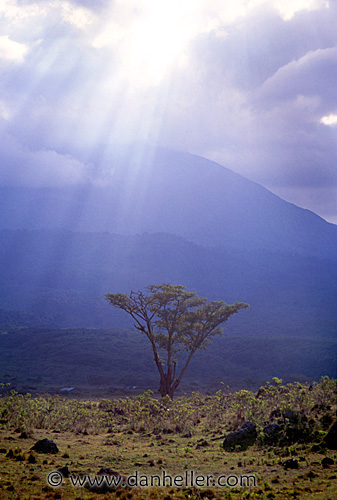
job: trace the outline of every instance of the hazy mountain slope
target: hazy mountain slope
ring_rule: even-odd
[[[330,224],[311,212],[299,208],[282,200],[263,187],[248,180],[217,164],[193,155],[162,150],[144,150],[131,149],[107,151],[103,160],[97,151],[83,155],[82,160],[95,166],[95,176],[102,182],[69,188],[27,188],[1,187],[0,192],[1,207],[0,218],[0,228],[65,228],[84,231],[108,231],[121,234],[166,232],[178,235],[202,245],[233,248],[282,250],[337,259],[337,226]]]
[[[175,236],[163,234],[136,236],[123,236],[106,233],[78,233],[54,231],[1,230],[0,235],[0,307],[3,311],[16,310],[26,312],[17,316],[4,312],[0,316],[0,323],[63,327],[92,327],[133,326],[127,315],[115,312],[104,300],[104,295],[109,292],[125,292],[142,288],[149,284],[167,282],[185,285],[188,289],[215,300],[224,300],[229,303],[236,301],[248,302],[251,306],[250,310],[241,312],[229,321],[228,326],[232,333],[256,336],[264,335],[333,337],[336,333],[337,315],[335,304],[337,293],[337,267],[333,261],[278,252],[241,250],[235,252],[223,249],[207,249]]]
[[[81,161],[92,165],[99,182],[68,188],[1,187],[0,195],[0,325],[24,325],[32,328],[38,345],[40,337],[36,327],[61,328],[128,328],[134,326],[127,316],[110,308],[103,297],[108,292],[125,292],[164,282],[177,283],[211,299],[248,302],[251,307],[228,321],[228,334],[234,338],[227,358],[229,337],[216,338],[213,346],[191,364],[191,373],[196,379],[200,369],[210,376],[243,378],[290,374],[316,377],[333,371],[334,353],[330,355],[336,333],[337,315],[335,302],[337,294],[337,226],[329,224],[316,215],[285,202],[267,190],[212,162],[192,155],[165,151],[137,150],[107,151],[103,159],[98,150],[83,154]],[[19,373],[21,364],[15,368],[15,360],[22,360],[22,371],[26,370],[29,357],[24,351],[27,339],[18,334],[9,367]],[[43,366],[48,378],[54,369],[64,369],[51,359]],[[92,373],[101,362],[90,359],[92,343],[83,348],[82,355],[94,363]],[[138,356],[140,344],[131,345],[130,357]],[[1,337],[10,352],[14,337]],[[3,335],[12,335],[17,329],[2,327]],[[43,353],[53,341],[54,331],[46,341]]]
[[[150,387],[157,392],[158,384],[158,376],[151,351],[147,339],[136,331],[113,329],[106,330],[96,329],[57,330],[53,329],[21,328],[4,329],[0,327],[0,380],[19,388],[25,387],[29,391],[38,389],[42,391],[50,388],[73,387],[117,387],[138,386],[144,390]],[[223,337],[216,337],[207,350],[196,353],[184,377],[182,387],[196,389],[200,384],[202,388],[214,392],[220,388],[220,380],[232,387],[257,388],[275,375],[289,381],[294,379],[305,380],[318,379],[321,375],[335,376],[335,354],[337,343],[335,339],[261,337],[257,339],[243,335],[235,336],[225,333]]]

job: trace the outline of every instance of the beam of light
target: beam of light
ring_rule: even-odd
[[[190,0],[179,2],[175,0],[168,2],[149,0],[143,0],[137,4],[116,2],[107,17],[107,21],[100,29],[92,44],[94,48],[111,47],[117,47],[120,54],[121,71],[138,86],[143,85],[155,86],[166,77],[171,67],[184,63],[184,53],[186,46],[194,31],[194,23],[190,16],[193,4]]]
[[[6,103],[2,101],[0,101],[0,117],[7,121],[10,120],[11,116],[11,111]]]

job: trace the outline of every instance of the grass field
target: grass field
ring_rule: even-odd
[[[52,498],[68,500],[77,499],[115,498],[142,499],[150,498],[163,500],[174,499],[305,499],[332,500],[337,498],[337,451],[321,445],[312,446],[321,442],[336,417],[336,381],[326,378],[310,386],[297,383],[284,385],[276,378],[273,384],[263,386],[257,394],[246,390],[228,394],[225,388],[211,397],[197,393],[172,401],[167,399],[159,400],[149,391],[139,396],[100,400],[80,401],[47,395],[31,396],[5,392],[0,399],[0,498],[22,500]],[[131,488],[121,487],[103,494],[92,491],[86,487],[72,484],[78,476],[94,478],[103,466],[127,476],[138,474],[138,485]],[[278,441],[266,443],[263,432],[263,426],[273,421],[272,410],[290,427],[284,415],[290,410],[302,415],[300,439],[290,439],[286,432]],[[243,450],[224,451],[222,438],[248,420],[256,423],[258,432],[256,443]],[[56,454],[39,453],[30,449],[37,441],[45,438],[54,441],[59,450]],[[60,487],[51,487],[47,481],[48,474],[67,466],[71,478],[65,476]],[[162,479],[166,474],[166,486],[150,487],[151,477],[157,475]],[[296,460],[298,469],[289,469],[284,465],[289,458]],[[191,485],[191,470],[199,477],[199,485]],[[178,483],[180,475],[189,481],[187,485]],[[209,483],[201,481],[201,476],[211,475]],[[57,481],[58,475],[50,477]]]

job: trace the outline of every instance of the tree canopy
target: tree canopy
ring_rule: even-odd
[[[147,336],[151,344],[154,356],[154,360],[160,376],[160,384],[159,391],[162,396],[168,395],[173,398],[174,393],[180,383],[192,357],[198,349],[205,349],[215,335],[224,333],[221,325],[240,310],[249,307],[247,303],[237,302],[229,305],[222,301],[211,301],[192,292],[186,291],[185,286],[166,283],[159,285],[150,285],[145,288],[145,292],[141,291],[132,292],[128,295],[120,293],[106,295],[106,300],[114,307],[122,310],[129,314],[135,322],[136,329]],[[182,351],[188,352],[187,358],[179,373],[177,373],[177,354]],[[165,360],[161,356],[162,352],[166,353]]]

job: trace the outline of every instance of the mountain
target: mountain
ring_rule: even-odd
[[[114,149],[105,152],[104,158],[99,158],[98,151],[82,153],[82,163],[95,165],[92,174],[97,181],[73,187],[46,188],[0,187],[0,228],[52,229],[61,228],[76,231],[110,232],[123,235],[164,232],[177,235],[203,246],[236,249],[285,251],[333,259],[337,258],[337,226],[329,223],[313,213],[286,202],[258,184],[254,183],[211,161],[189,154],[163,150],[140,149],[136,148]]]
[[[86,372],[90,377],[103,370],[105,379],[120,380],[113,372],[116,367],[132,386],[130,371],[136,379],[138,362],[144,347],[127,315],[108,306],[104,294],[141,289],[147,285],[166,282],[185,285],[187,289],[214,300],[248,302],[250,307],[229,320],[224,336],[216,338],[207,351],[198,354],[190,367],[190,375],[201,384],[213,377],[238,380],[259,379],[272,376],[317,378],[321,375],[335,376],[337,269],[337,226],[328,223],[316,215],[284,201],[264,188],[207,159],[167,150],[132,149],[107,151],[99,159],[99,151],[81,153],[81,161],[94,167],[96,181],[77,186],[52,188],[0,187],[0,359],[0,380],[6,373],[17,379],[31,372],[37,377],[41,363],[33,352],[42,352],[45,384],[58,372],[60,383],[66,383],[66,359],[76,357],[76,345],[80,338],[89,343],[81,346],[77,379],[68,383],[77,385]],[[133,369],[123,371],[119,350],[104,358],[104,366],[91,352],[101,352],[101,342],[106,338],[130,339],[128,350],[130,360],[137,359]],[[68,339],[68,332],[76,342],[70,343],[68,356],[64,357],[65,347],[55,345],[54,339]]]
[[[248,302],[251,306],[250,311],[243,311],[229,321],[231,330],[255,336],[262,334],[288,336],[307,336],[334,337],[337,320],[335,298],[337,294],[337,267],[335,261],[319,259],[315,257],[264,250],[257,251],[243,249],[234,251],[218,248],[204,248],[177,236],[165,234],[127,236],[108,233],[83,233],[67,231],[0,230],[0,277],[2,285],[0,289],[0,309],[7,311],[21,311],[26,314],[15,323],[13,313],[3,319],[0,323],[21,324],[29,326],[70,327],[88,327],[133,326],[124,313],[117,314],[104,300],[104,294],[141,289],[151,283],[171,282],[185,285],[188,289],[215,300],[222,299],[229,303],[237,301]]]

